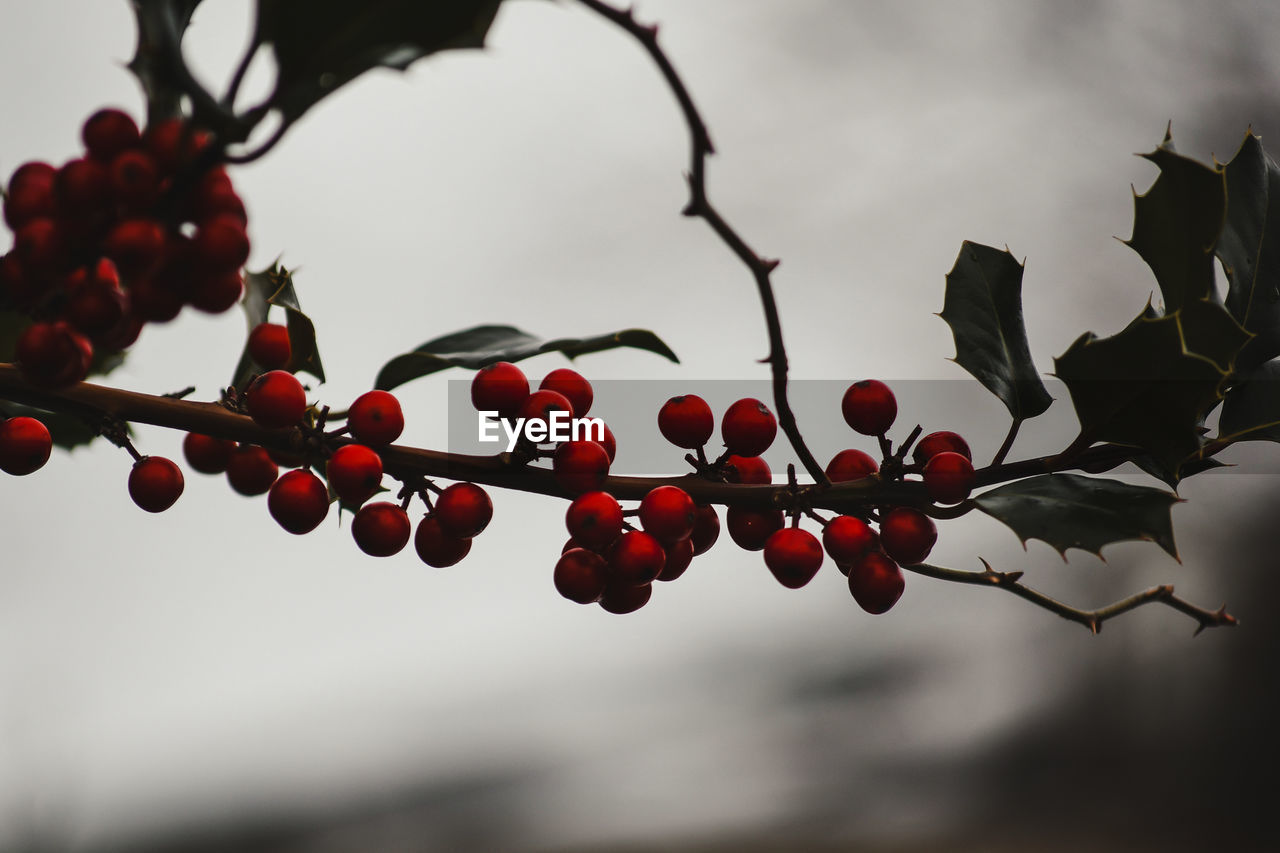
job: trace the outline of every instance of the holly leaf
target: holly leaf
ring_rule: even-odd
[[[1125,243],[1139,253],[1154,273],[1163,296],[1165,313],[1171,313],[1194,301],[1216,297],[1213,263],[1214,248],[1226,217],[1227,189],[1223,171],[1178,154],[1174,148],[1171,135],[1167,130],[1164,140],[1156,150],[1142,156],[1159,166],[1160,174],[1146,194],[1135,194],[1135,216],[1132,237]]]
[[[1247,370],[1280,355],[1280,167],[1265,153],[1259,138],[1249,131],[1233,159],[1224,167],[1227,190],[1226,218],[1216,251],[1230,281],[1225,304],[1243,327],[1257,335],[1240,354],[1239,367]]]
[[[83,418],[69,412],[51,412],[18,403],[4,401],[2,407],[4,416],[9,417],[28,416],[40,420],[49,431],[54,446],[67,450],[88,445],[100,436],[100,432]],[[127,434],[132,435],[132,426],[125,424]]]
[[[1040,378],[1031,357],[1022,314],[1021,287],[1023,268],[1009,252],[966,241],[962,246],[952,270],[947,274],[942,318],[952,328],[957,352],[955,360],[1005,403],[1013,419],[1020,420],[1039,415],[1050,406],[1052,399]]]
[[[1280,361],[1270,361],[1256,368],[1244,380],[1233,387],[1226,395],[1218,427],[1218,440],[1233,441],[1265,440],[1280,442]]]
[[[1110,338],[1098,338],[1091,332],[1079,337],[1055,363],[1056,374],[1068,387],[1085,439],[1142,447],[1160,467],[1176,478],[1184,462],[1200,450],[1203,419],[1221,398],[1223,384],[1231,372],[1235,354],[1249,337],[1218,303],[1202,300],[1163,317],[1153,317],[1149,307],[1123,330]]]
[[[1076,548],[1101,556],[1101,547],[1116,542],[1134,540],[1153,541],[1177,560],[1170,508],[1181,500],[1175,495],[1160,489],[1134,485],[1114,480],[1067,473],[1050,473],[1018,481],[984,493],[973,499],[979,509],[1010,527],[1025,545],[1031,538],[1043,540],[1066,558],[1067,549]]]
[[[285,368],[292,372],[306,371],[322,383],[326,379],[318,350],[314,324],[302,310],[293,284],[292,273],[277,262],[261,272],[245,274],[245,292],[240,304],[245,313],[249,332],[267,320],[270,308],[274,306],[284,309],[292,351],[290,363]],[[238,388],[253,375],[263,370],[249,355],[246,337],[246,342],[231,385]]]
[[[271,45],[277,65],[277,83],[271,106],[280,110],[285,124],[290,124],[318,101],[372,68],[384,67],[404,70],[419,58],[447,49],[482,47],[501,0],[451,0],[447,2],[422,2],[418,0],[258,0],[257,42]]]
[[[656,334],[648,330],[632,329],[586,338],[565,338],[546,341],[512,326],[500,325],[481,325],[434,339],[387,362],[379,372],[374,387],[381,390],[390,390],[414,379],[456,366],[475,369],[500,361],[514,362],[549,352],[560,352],[572,359],[584,354],[625,347],[647,350],[679,364],[679,358]]]
[[[148,118],[150,122],[179,114],[184,89],[181,82],[182,66],[181,42],[199,0],[134,0],[131,4],[134,10],[137,26],[137,43],[134,56],[127,66],[139,81],[148,101]]]

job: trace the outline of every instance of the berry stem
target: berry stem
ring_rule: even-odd
[[[1022,418],[1015,418],[1012,422],[1008,432],[1002,444],[992,459],[991,466],[998,466],[1002,464],[1010,451],[1016,439],[1022,422]]]

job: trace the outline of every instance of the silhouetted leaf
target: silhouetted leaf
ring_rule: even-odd
[[[180,82],[182,57],[180,45],[193,13],[200,0],[133,0],[131,5],[134,9],[138,32],[135,55],[127,66],[139,81],[148,100],[148,121],[154,121],[179,114],[183,88]]]
[[[1226,215],[1226,182],[1223,172],[1176,153],[1169,133],[1157,150],[1142,156],[1159,166],[1160,174],[1146,194],[1135,194],[1135,218],[1132,236],[1126,243],[1141,255],[1154,273],[1162,293],[1165,313],[1172,313],[1190,302],[1215,296],[1213,252]]]
[[[1280,362],[1272,361],[1259,366],[1241,382],[1233,387],[1226,395],[1218,427],[1218,438],[1230,441],[1265,440],[1280,442]]]
[[[48,429],[55,446],[67,450],[88,445],[100,436],[98,430],[81,417],[70,413],[60,412],[55,413],[4,400],[0,405],[0,410],[8,417],[28,416],[40,420]],[[130,426],[126,425],[129,434],[133,434]]]
[[[273,48],[278,70],[274,106],[280,110],[286,123],[291,123],[322,98],[369,70],[379,66],[403,70],[417,59],[445,49],[482,47],[501,0],[451,0],[447,2],[423,2],[419,0],[259,0],[257,38]]]
[[[1019,420],[1036,416],[1048,409],[1052,399],[1039,376],[1031,357],[1022,315],[1021,294],[1022,267],[1009,252],[965,241],[953,268],[947,275],[942,319],[952,328],[957,352],[955,360],[1005,403],[1014,419]]]
[[[1234,157],[1225,167],[1227,194],[1226,220],[1217,247],[1217,253],[1230,282],[1225,304],[1243,327],[1257,335],[1240,353],[1238,368],[1244,372],[1280,354],[1280,167],[1266,154],[1258,137],[1249,132]]]
[[[245,273],[245,292],[240,304],[245,313],[249,332],[268,319],[269,309],[273,306],[284,309],[293,355],[287,368],[290,372],[306,371],[321,382],[325,382],[325,375],[318,351],[314,325],[308,316],[301,310],[290,272],[277,263],[259,273]],[[249,356],[247,341],[232,381],[233,387],[241,388],[246,379],[262,370]]]
[[[639,329],[630,329],[589,338],[567,338],[545,341],[514,327],[502,325],[482,325],[428,341],[411,352],[398,356],[383,366],[375,382],[375,389],[390,390],[411,380],[455,366],[477,369],[499,361],[514,362],[547,352],[561,352],[571,359],[584,354],[624,347],[636,348],[653,352],[675,362],[680,362],[671,349],[653,332]]]
[[[979,509],[1009,526],[1025,544],[1032,538],[1045,541],[1065,558],[1068,549],[1077,548],[1101,556],[1101,548],[1110,543],[1129,540],[1152,541],[1177,559],[1170,509],[1179,499],[1169,492],[1108,479],[1065,473],[1051,473],[1021,480],[984,493],[973,499]]]

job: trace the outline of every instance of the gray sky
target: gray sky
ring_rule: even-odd
[[[1190,624],[1172,612],[1142,612],[1097,640],[1011,598],[914,579],[894,612],[874,620],[857,609],[829,564],[810,587],[790,593],[727,539],[637,615],[621,619],[558,599],[549,576],[564,535],[560,502],[496,493],[496,519],[465,562],[450,570],[428,570],[409,552],[381,562],[361,555],[333,522],[300,539],[281,532],[258,501],[193,473],[177,506],[154,518],[127,501],[125,453],[101,446],[56,458],[34,477],[0,479],[7,537],[0,573],[0,849],[38,830],[81,848],[235,815],[303,812],[412,787],[491,779],[520,792],[509,819],[532,846],[733,831],[781,825],[832,794],[811,755],[843,754],[873,792],[876,766],[973,751],[1016,719],[1053,705],[1092,655],[1131,661],[1185,648]],[[1028,261],[1023,297],[1033,353],[1042,372],[1082,331],[1113,332],[1140,310],[1154,284],[1138,256],[1115,239],[1131,230],[1130,184],[1144,189],[1155,169],[1132,154],[1155,147],[1169,121],[1184,153],[1229,159],[1250,123],[1268,141],[1280,135],[1280,12],[1273,3],[757,2],[644,0],[640,17],[662,22],[663,41],[703,110],[720,153],[710,164],[711,196],[761,254],[783,258],[775,281],[795,377],[810,379],[961,380],[941,310],[943,278],[964,239],[1005,246]],[[510,322],[547,338],[651,327],[683,358],[680,366],[631,350],[584,357],[577,368],[599,380],[764,379],[767,342],[751,280],[703,224],[680,218],[687,144],[679,114],[646,58],[623,36],[572,3],[511,2],[502,9],[487,50],[436,57],[403,74],[372,73],[315,109],[266,160],[232,173],[249,209],[255,269],[282,256],[317,327],[330,381],[316,395],[339,407],[367,388],[384,360],[433,336],[482,322]],[[75,154],[81,120],[107,103],[141,112],[141,100],[123,64],[133,47],[126,3],[4,0],[0,44],[0,173],[34,157],[58,163]],[[1185,488],[1197,509],[1176,508],[1183,566],[1138,543],[1108,548],[1109,565],[1073,553],[1068,572],[1042,542],[1027,551],[990,520],[944,525],[935,558],[943,564],[976,568],[975,555],[1032,571],[1039,585],[1088,604],[1171,579],[1191,598],[1216,606],[1231,579],[1212,538],[1271,478],[1231,476]],[[149,328],[113,382],[157,394],[194,384],[209,399],[230,376],[245,330],[232,312]],[[246,32],[249,3],[205,0],[190,35],[189,56],[205,80],[223,80]],[[814,719],[785,701],[797,679],[898,667],[914,677]],[[940,795],[880,802],[868,793],[858,808],[884,836],[945,826],[959,805]],[[902,419],[1000,424],[969,439],[981,457],[1003,438],[999,404],[977,386],[948,383],[960,403],[903,411]],[[406,443],[441,446],[447,383],[438,377],[405,387]],[[142,451],[179,457],[180,435],[140,429]],[[621,444],[654,424],[610,422]],[[565,362],[547,356],[528,364],[534,377]],[[1211,662],[1218,637],[1201,637],[1195,654]]]

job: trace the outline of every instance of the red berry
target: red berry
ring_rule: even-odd
[[[62,229],[54,219],[46,217],[39,217],[30,220],[15,232],[12,250],[26,273],[38,276],[54,275],[66,269],[67,263],[66,240]]]
[[[603,426],[603,440],[599,442],[606,451],[611,466],[615,459],[617,447],[614,435],[606,423]]]
[[[526,375],[515,365],[508,362],[498,362],[480,369],[473,378],[471,388],[471,398],[476,411],[498,411],[499,417],[511,420],[515,419],[526,399],[530,394],[530,387]]]
[[[570,419],[574,417],[573,405],[568,398],[556,391],[541,389],[529,395],[519,409],[518,416],[527,420],[541,422],[530,430],[530,426],[526,424],[526,432],[537,444],[552,440],[550,436],[553,429],[566,429]],[[552,412],[566,413],[568,417],[553,418]]]
[[[251,383],[246,393],[246,407],[254,422],[268,429],[281,429],[297,425],[302,419],[307,407],[306,394],[301,384],[293,375],[276,369],[259,376]]]
[[[762,550],[770,536],[776,531],[782,528],[784,521],[782,510],[756,510],[737,507],[729,507],[726,514],[726,524],[730,537],[737,545],[745,550],[754,551]]]
[[[924,466],[923,478],[927,491],[933,500],[943,504],[954,504],[965,500],[971,493],[975,480],[975,474],[973,466],[969,459],[957,452],[943,451],[932,456]]]
[[[351,506],[358,506],[376,493],[381,482],[383,471],[382,459],[375,451],[361,444],[347,444],[335,449],[326,466],[326,473],[330,487],[342,502]]]
[[[400,552],[408,542],[411,532],[411,523],[406,512],[398,504],[387,502],[375,502],[364,505],[354,516],[351,526],[353,538],[358,546],[364,553],[377,557],[388,557]]]
[[[403,412],[397,398],[389,392],[380,390],[372,390],[361,395],[353,402],[348,412],[348,427],[355,438],[362,443],[375,446],[390,444],[402,434],[404,426]]]
[[[579,417],[585,416],[594,401],[594,392],[591,383],[574,370],[567,368],[559,368],[548,373],[539,385],[539,390],[551,390],[559,393],[569,400],[573,412]]]
[[[694,555],[694,546],[690,539],[684,539],[664,547],[666,557],[663,567],[656,580],[667,582],[678,579],[688,568]]]
[[[838,453],[829,463],[826,468],[826,474],[832,482],[843,482],[861,479],[877,472],[879,464],[868,454],[858,449],[847,449]]]
[[[487,527],[493,516],[493,508],[491,500],[487,493],[482,487],[470,482],[461,482],[450,485],[434,501],[434,515],[443,530],[450,535],[462,539],[469,539],[481,533]]]
[[[454,537],[445,532],[434,517],[426,516],[419,522],[414,538],[415,550],[421,560],[432,567],[441,568],[452,566],[461,561],[470,552],[472,540]]]
[[[912,453],[913,460],[916,464],[923,465],[936,454],[945,451],[956,452],[971,460],[972,456],[970,449],[966,441],[956,433],[949,431],[938,431],[924,436],[914,447]]]
[[[247,346],[250,357],[265,370],[283,369],[289,364],[292,354],[289,331],[286,325],[263,322],[254,327],[248,338]]]
[[[151,323],[163,323],[171,321],[178,316],[184,303],[181,295],[164,288],[153,278],[147,277],[134,282],[129,290],[130,302],[132,313],[141,320]]]
[[[788,588],[796,589],[804,586],[815,576],[823,560],[823,548],[813,534],[800,528],[789,527],[777,530],[769,537],[764,547],[764,558],[767,566],[778,581]]]
[[[279,470],[264,448],[255,445],[241,444],[231,454],[226,471],[228,482],[235,491],[246,496],[255,496],[268,492],[277,479]]]
[[[148,153],[140,149],[123,151],[111,162],[108,172],[108,182],[114,201],[126,210],[140,212],[152,207],[159,198],[161,187],[159,167]]]
[[[274,463],[283,468],[297,468],[304,467],[307,461],[305,456],[275,449],[268,449],[267,453],[269,457]]]
[[[689,538],[692,548],[692,555],[699,555],[709,550],[718,539],[720,532],[720,521],[714,506],[708,505],[698,505],[695,511],[695,522],[693,530]]]
[[[234,442],[196,433],[188,433],[183,442],[184,457],[192,469],[202,474],[219,474],[226,471],[236,446]]]
[[[126,278],[135,279],[144,275],[158,267],[164,256],[167,238],[163,226],[155,220],[142,218],[121,220],[107,235],[103,244],[107,256],[111,258]]]
[[[77,330],[97,340],[101,341],[124,321],[129,311],[128,297],[119,287],[113,263],[104,257],[98,266],[101,273],[109,271],[109,275],[90,274],[87,270],[81,269],[67,281],[67,301],[65,309],[65,317]]]
[[[609,550],[608,562],[612,578],[617,582],[633,585],[649,584],[660,574],[666,561],[666,554],[658,540],[647,533],[633,530],[622,534]]]
[[[557,483],[565,490],[575,495],[600,490],[609,472],[609,461],[607,453],[600,444],[590,441],[569,441],[561,444],[556,448],[553,458],[553,470]]]
[[[721,436],[729,453],[745,457],[759,456],[772,444],[777,432],[777,421],[774,415],[761,401],[749,397],[735,402],[726,410],[721,423]]]
[[[238,303],[243,293],[243,280],[238,270],[219,272],[211,272],[205,271],[195,276],[187,296],[188,304],[200,311],[212,314],[222,313]]]
[[[273,518],[287,531],[296,535],[302,535],[316,529],[329,512],[329,494],[324,482],[308,469],[298,469],[284,473],[271,487],[268,496],[268,508]]]
[[[238,270],[249,257],[250,243],[243,223],[235,216],[222,214],[200,223],[197,228],[193,242],[197,257],[213,272],[226,272]]]
[[[3,204],[4,219],[14,232],[31,220],[42,217],[53,217],[56,213],[54,185],[56,170],[50,164],[42,162],[29,162],[19,167],[10,178],[6,197]]]
[[[589,604],[598,601],[605,589],[608,578],[607,566],[604,558],[593,552],[580,548],[570,548],[563,552],[556,564],[553,575],[553,581],[557,591],[564,597],[579,604]]]
[[[59,212],[63,217],[80,221],[95,220],[99,223],[107,212],[111,201],[110,179],[107,170],[100,162],[90,159],[72,159],[59,170],[55,179],[55,196]]]
[[[926,559],[937,539],[936,525],[928,516],[910,507],[895,507],[882,515],[880,527],[881,545],[886,555],[902,565],[911,565],[919,563]]]
[[[164,171],[172,173],[180,167],[192,161],[211,141],[209,135],[204,131],[196,129],[175,118],[162,121],[147,128],[143,134],[143,143]]]
[[[81,138],[89,154],[99,160],[109,162],[126,149],[137,146],[140,142],[140,133],[135,121],[126,113],[116,108],[105,108],[96,112],[87,119],[81,129]]]
[[[658,414],[658,427],[663,436],[675,446],[688,449],[695,449],[704,446],[714,432],[714,417],[710,407],[703,398],[691,394],[670,398],[661,408]]]
[[[645,531],[657,538],[660,542],[669,543],[687,538],[691,535],[696,519],[696,507],[693,500],[684,490],[672,485],[664,485],[652,489],[643,499],[639,508],[639,517]]]
[[[824,526],[822,539],[826,551],[838,565],[848,565],[859,559],[869,551],[879,546],[878,535],[863,519],[851,516],[841,515],[832,519]]]
[[[884,434],[892,425],[896,418],[897,408],[896,400],[891,390],[884,383],[877,380],[862,380],[851,385],[844,394],[841,406],[844,419],[853,429],[861,434],[875,436]]]
[[[66,321],[57,321],[52,323],[34,323],[19,335],[15,348],[15,356],[24,377],[34,384],[52,388],[61,388],[83,380],[87,374],[93,354],[92,344]]]
[[[772,484],[772,473],[766,461],[757,456],[747,456],[731,455],[724,461],[725,480],[730,483],[743,484]]]
[[[647,604],[651,597],[652,589],[651,584],[633,585],[612,581],[607,584],[599,602],[600,606],[606,611],[617,615],[621,615],[633,612]]]
[[[566,513],[566,526],[573,539],[582,546],[594,550],[603,550],[621,535],[623,518],[621,506],[613,496],[605,492],[596,491],[582,494],[572,502]]]
[[[871,551],[850,567],[848,575],[849,588],[857,603],[868,613],[881,614],[891,609],[901,596],[905,587],[904,577],[898,565],[886,555],[877,551]]]
[[[52,442],[51,436],[44,423],[33,417],[19,416],[0,421],[0,469],[11,475],[21,476],[30,474],[44,466],[51,454]]]
[[[128,491],[135,504],[146,511],[154,513],[162,512],[172,506],[182,494],[184,487],[184,479],[180,468],[172,461],[164,457],[146,456],[134,463],[128,479]]]

